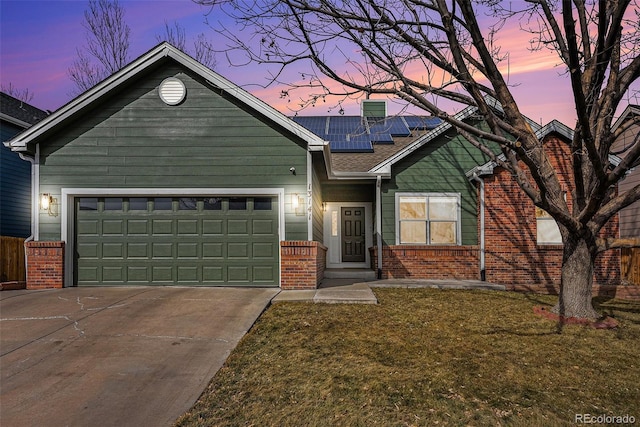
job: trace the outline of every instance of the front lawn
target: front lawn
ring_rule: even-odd
[[[538,304],[551,308],[556,297],[497,292],[414,289],[375,289],[380,305],[337,305],[305,303],[278,303],[267,310],[230,356],[195,406],[177,421],[177,426],[226,425],[277,426],[501,425],[536,426],[573,425],[577,414],[631,416],[640,421],[640,302],[600,301],[599,310],[615,317],[620,325],[617,330],[597,330],[580,326],[558,327],[557,323],[534,316],[532,308]]]

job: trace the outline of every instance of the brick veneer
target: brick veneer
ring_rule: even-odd
[[[479,252],[477,246],[457,246],[453,247],[441,246],[414,246],[394,245],[392,246],[383,246],[382,260],[383,258],[382,279],[400,279],[404,278],[425,279],[479,279]],[[370,249],[372,268],[377,269],[377,246]]]
[[[323,279],[326,262],[326,254],[327,248],[318,242],[312,241],[282,241],[280,244],[281,266],[281,288],[284,290],[293,290],[316,289],[320,281]]]
[[[498,167],[492,176],[485,178],[485,204],[486,280],[495,283],[522,286],[559,286],[561,275],[562,253],[562,245],[537,245],[535,208],[530,199],[525,196],[508,172]],[[571,205],[571,191],[573,185],[569,178],[571,169],[569,146],[557,137],[551,135],[545,142],[545,148],[550,154],[550,159],[556,170],[563,172],[559,176],[561,184],[567,193],[567,203]],[[620,282],[620,250],[612,250],[600,254],[596,260],[594,276],[594,285],[612,285]],[[603,230],[602,235],[618,236],[618,219],[616,215]]]
[[[26,285],[27,289],[63,288],[64,282],[64,242],[36,241],[26,242],[27,254],[27,264]]]

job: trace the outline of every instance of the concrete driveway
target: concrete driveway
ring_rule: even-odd
[[[39,291],[0,291],[0,426],[167,426],[191,407],[232,350],[279,290],[272,289],[142,287],[101,288],[73,288]]]

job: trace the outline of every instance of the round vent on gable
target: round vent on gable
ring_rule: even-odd
[[[166,79],[160,84],[159,89],[159,95],[163,102],[169,105],[176,105],[182,102],[186,95],[186,87],[182,81],[173,77],[171,77]]]

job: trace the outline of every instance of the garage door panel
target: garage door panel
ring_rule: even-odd
[[[79,282],[88,283],[98,283],[98,266],[89,266],[87,267],[80,267],[77,269],[78,279]]]
[[[224,283],[225,279],[224,272],[224,268],[221,266],[204,266],[203,269],[203,282],[208,283]]]
[[[249,267],[245,266],[228,266],[228,282],[244,282],[249,283]]]
[[[177,248],[177,257],[180,259],[186,258],[188,259],[193,258],[198,259],[198,250],[199,244],[194,242],[195,243],[178,243]]]
[[[84,219],[86,220],[81,220],[77,222],[76,229],[78,236],[99,236],[98,226],[99,228],[99,222],[96,218],[95,220],[91,219]]]
[[[229,219],[227,222],[227,234],[231,236],[234,235],[249,235],[249,221],[245,219]]]
[[[127,257],[130,259],[138,258],[136,259],[147,259],[149,256],[149,243],[144,242],[142,243],[127,243]]]
[[[253,281],[260,283],[264,282],[267,283],[275,281],[277,279],[276,274],[276,270],[271,266],[253,266]]]
[[[112,220],[103,220],[102,225],[102,235],[109,235],[124,236],[124,221],[121,219],[114,219]]]
[[[148,283],[150,275],[148,269],[149,271],[149,266],[127,266],[127,282],[135,282]]]
[[[230,210],[231,202],[223,198],[214,198],[216,203],[210,206],[201,198],[194,198],[190,209],[183,208],[179,198],[170,198],[158,208],[155,198],[140,198],[149,201],[147,210],[128,210],[132,206],[137,206],[127,198],[121,198],[114,203],[108,198],[91,198],[91,210],[76,207],[76,283],[83,285],[115,285],[119,284],[162,285],[174,284],[215,286],[228,285],[244,285],[277,286],[279,249],[278,214],[273,210],[252,210],[254,205],[251,197],[234,200],[234,207],[242,205],[244,209]]]
[[[203,219],[203,235],[208,236],[224,236],[224,220],[222,219],[215,220],[211,219]]]
[[[124,243],[119,242],[117,243],[104,243],[102,246],[102,258],[120,259],[124,259]]]
[[[109,282],[122,282],[126,280],[124,272],[124,268],[120,266],[112,266],[108,267],[104,267],[102,270],[102,281]]]
[[[267,242],[263,243],[252,243],[253,257],[255,259],[271,259],[275,256],[275,252],[276,246],[272,243]]]
[[[149,219],[127,219],[127,234],[130,236],[147,236],[149,233]]]
[[[202,255],[204,259],[222,259],[224,256],[224,243],[220,242],[219,243],[211,242],[203,243],[203,255]]]
[[[193,220],[177,219],[177,230],[179,236],[187,235],[192,236],[199,236],[198,227],[198,220]]]
[[[186,283],[184,282],[193,283],[197,283],[201,281],[199,274],[200,268],[196,266],[177,266],[177,281],[180,283]]]
[[[254,219],[252,222],[252,233],[254,236],[259,235],[271,235],[275,234],[276,226],[275,221],[270,219]]]
[[[152,282],[172,282],[176,280],[173,276],[173,268],[170,266],[152,266]]]
[[[244,242],[232,242],[227,244],[227,257],[231,259],[237,259],[239,258],[244,259],[248,259],[249,255],[249,244]]]
[[[99,243],[82,243],[76,245],[76,251],[79,257],[87,259],[98,259],[98,252]]]
[[[152,243],[152,257],[155,259],[173,259],[173,243],[164,242],[166,243]]]
[[[173,230],[174,220],[170,219],[154,219],[152,222],[152,233],[155,235],[173,235]]]

